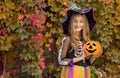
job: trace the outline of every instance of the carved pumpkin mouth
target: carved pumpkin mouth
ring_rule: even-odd
[[[96,51],[96,49],[92,50],[85,49],[90,53],[92,53]]]

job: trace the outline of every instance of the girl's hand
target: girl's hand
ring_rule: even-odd
[[[81,59],[79,60],[85,60],[85,58],[88,57],[83,54],[77,58]]]

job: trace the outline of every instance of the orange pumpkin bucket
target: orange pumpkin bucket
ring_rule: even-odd
[[[84,47],[83,47],[85,55],[90,55],[97,56],[101,53],[102,49],[101,44],[97,41],[87,41],[84,45]]]

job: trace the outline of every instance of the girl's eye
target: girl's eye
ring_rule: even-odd
[[[80,21],[80,23],[83,23],[83,21]]]
[[[77,23],[76,19],[74,22]]]

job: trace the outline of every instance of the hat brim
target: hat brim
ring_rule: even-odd
[[[85,14],[87,18],[89,25],[90,32],[91,32],[95,29],[96,25],[96,22],[94,18],[94,10],[92,8],[88,8],[90,9],[86,9],[84,12],[81,10],[75,10],[77,9],[73,10],[68,10],[66,13],[65,19],[62,24],[63,25],[61,25],[63,30],[63,34],[68,34],[69,33],[68,30],[68,25],[71,17],[73,13],[76,13]]]

